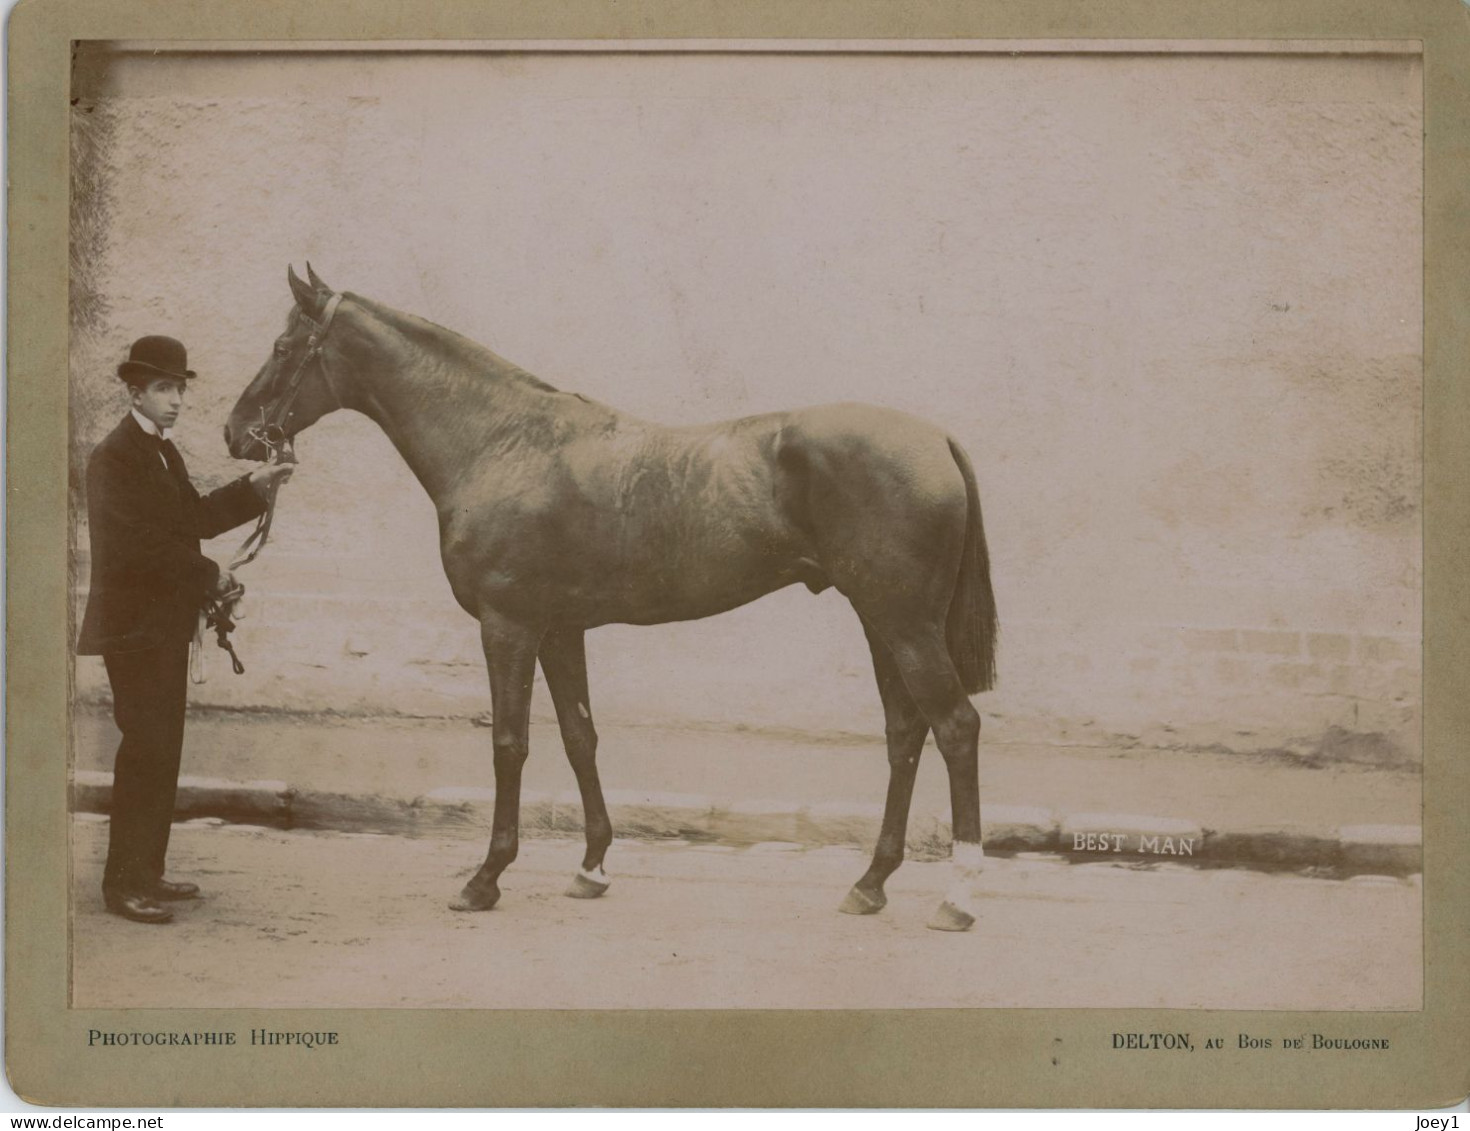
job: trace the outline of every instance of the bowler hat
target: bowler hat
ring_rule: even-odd
[[[160,335],[151,335],[140,338],[133,343],[127,360],[119,364],[117,372],[121,379],[131,384],[145,383],[153,379],[164,378],[179,380],[194,378],[197,373],[187,368],[187,354],[184,345],[176,339]]]

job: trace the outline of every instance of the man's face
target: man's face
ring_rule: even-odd
[[[161,429],[172,428],[181,410],[185,391],[185,381],[165,378],[158,378],[151,381],[143,388],[131,387],[130,392],[133,408]]]

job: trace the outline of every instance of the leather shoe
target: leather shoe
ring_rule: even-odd
[[[111,913],[135,922],[157,924],[170,922],[173,918],[173,913],[160,905],[147,896],[136,893],[107,892],[104,896],[106,909]]]
[[[178,901],[199,898],[200,890],[198,885],[187,882],[173,882],[162,879],[158,879],[147,892],[148,897],[155,901]]]

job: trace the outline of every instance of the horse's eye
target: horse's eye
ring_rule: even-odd
[[[286,357],[290,352],[290,348],[288,344],[283,342],[277,342],[274,347],[275,356],[282,358]]]

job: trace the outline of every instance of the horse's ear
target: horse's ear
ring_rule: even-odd
[[[288,282],[298,305],[304,314],[314,319],[318,317],[321,300],[314,288],[300,279],[294,272],[294,267],[288,265]]]
[[[309,261],[306,261],[306,267],[309,283],[316,291],[325,291],[332,294],[333,289],[315,273]]]

